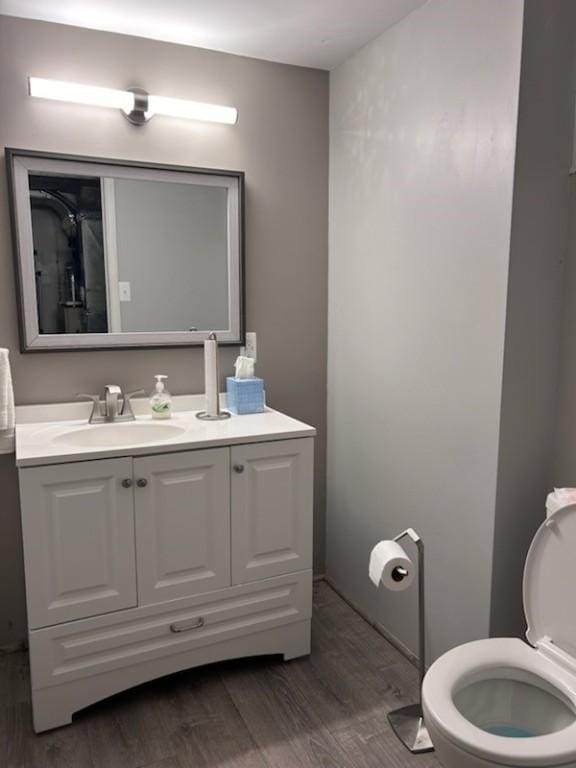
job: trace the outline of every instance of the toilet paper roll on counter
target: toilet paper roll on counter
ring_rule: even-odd
[[[205,409],[208,414],[213,416],[219,413],[219,386],[218,363],[218,345],[216,335],[212,332],[206,341],[204,341],[205,389],[206,404]]]
[[[373,549],[370,556],[369,569],[370,578],[377,588],[381,581],[387,589],[394,591],[401,591],[406,589],[412,584],[415,574],[415,566],[400,544],[392,540],[379,541]]]

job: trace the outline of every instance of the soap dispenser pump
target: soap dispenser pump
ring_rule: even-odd
[[[156,380],[155,388],[150,397],[151,418],[158,419],[167,419],[171,417],[172,405],[172,399],[170,394],[165,387],[164,380],[168,378],[167,375],[158,374],[154,377]]]

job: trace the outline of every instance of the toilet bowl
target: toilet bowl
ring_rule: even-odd
[[[515,638],[495,638],[471,642],[448,651],[432,665],[425,677],[422,690],[422,703],[425,722],[439,758],[446,768],[487,768],[491,766],[520,766],[576,768],[576,504],[551,514],[536,533],[526,559],[523,587],[523,599],[528,628],[527,643]]]

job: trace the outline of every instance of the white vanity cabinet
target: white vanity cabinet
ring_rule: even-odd
[[[286,438],[281,431],[246,435],[246,441],[225,445],[223,436],[209,447],[154,446],[151,454],[141,447],[130,455],[68,461],[41,465],[41,458],[21,461],[19,469],[27,596],[34,724],[37,732],[69,723],[75,711],[127,687],[182,669],[229,658],[261,654],[282,654],[286,659],[309,653],[312,573],[313,428],[293,422]]]

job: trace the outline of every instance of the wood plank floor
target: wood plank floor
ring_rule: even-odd
[[[31,728],[27,659],[23,652],[0,656],[0,767],[5,768],[201,768],[221,766],[225,768],[303,768],[340,766],[350,768],[440,768],[434,754],[411,756],[390,730],[385,716],[389,710],[415,701],[417,676],[415,668],[346,604],[325,582],[316,583],[313,628],[313,651],[310,657],[283,663],[278,656],[222,663],[181,673],[134,688],[76,714],[73,725],[35,736]]]

